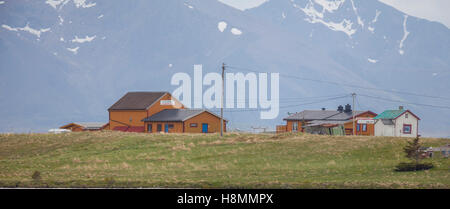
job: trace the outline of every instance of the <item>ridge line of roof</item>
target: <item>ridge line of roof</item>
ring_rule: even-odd
[[[206,112],[216,117],[220,118],[221,117],[207,109],[203,108],[195,109],[180,109],[174,108],[176,109],[164,109],[150,116],[146,117],[140,121],[149,122],[154,122],[152,121],[145,121],[148,119],[158,114],[162,114],[163,112],[172,111],[190,111],[194,112],[193,114],[179,120],[174,120],[177,121],[182,121],[182,122],[194,117],[204,112]],[[223,118],[224,121],[228,121],[227,119]]]
[[[162,98],[165,95],[170,93],[166,91],[130,91],[125,94],[112,105],[107,109],[108,111],[113,110],[146,110],[150,107],[155,104],[155,102]],[[152,103],[148,106],[144,108],[140,109],[142,108],[135,109],[137,108],[127,108],[121,109],[123,108],[111,109],[115,106],[119,104],[124,101],[127,97],[129,95],[136,93],[146,93],[159,94],[163,94],[159,97]]]

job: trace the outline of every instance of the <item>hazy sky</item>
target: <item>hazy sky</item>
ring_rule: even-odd
[[[443,23],[450,29],[450,12],[448,12],[450,9],[450,0],[378,0],[396,8],[401,11],[410,15],[426,19],[433,21],[437,21]],[[258,6],[268,0],[218,0],[235,7],[243,10],[246,9]]]

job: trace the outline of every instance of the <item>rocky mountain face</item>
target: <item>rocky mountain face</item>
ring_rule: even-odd
[[[449,136],[450,109],[421,105],[450,106],[450,49],[450,30],[441,24],[409,16],[377,1],[347,0],[272,0],[256,8],[244,11],[237,10],[217,1],[205,0],[99,1],[91,0],[4,0],[0,8],[0,131],[5,132],[43,131],[72,121],[108,121],[107,108],[128,91],[145,90],[150,91],[175,90],[175,86],[170,85],[171,76],[177,72],[193,73],[193,64],[202,64],[205,72],[220,72],[220,66],[224,62],[228,65],[256,71],[280,73],[280,116],[274,120],[257,121],[260,113],[253,111],[226,111],[225,115],[230,121],[230,128],[248,129],[252,126],[265,126],[273,129],[290,112],[297,112],[306,109],[335,108],[340,104],[351,103],[351,97],[328,101],[317,97],[358,93],[356,109],[369,109],[378,113],[403,105],[421,117],[421,134],[432,136]],[[240,71],[230,68],[229,72]]]

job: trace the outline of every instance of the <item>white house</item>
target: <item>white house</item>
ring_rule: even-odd
[[[404,110],[401,105],[398,110],[387,110],[380,114],[374,118],[376,120],[374,128],[375,130],[375,136],[385,136],[406,137],[417,137],[418,135],[419,122],[420,118],[414,114],[409,110]]]

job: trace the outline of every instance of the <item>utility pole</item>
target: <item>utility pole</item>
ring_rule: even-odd
[[[221,114],[220,123],[221,123],[220,130],[220,134],[222,138],[223,136],[223,128],[224,124],[223,119],[223,115],[224,99],[224,75],[225,67],[225,63],[223,63],[222,68],[222,89],[221,106]]]
[[[356,131],[355,120],[355,112],[356,110],[355,105],[355,101],[356,93],[352,93],[353,105],[352,116],[353,126],[352,130],[353,128],[353,135],[356,135]]]

